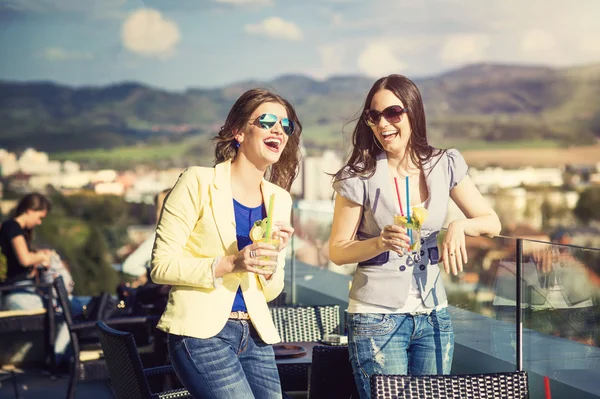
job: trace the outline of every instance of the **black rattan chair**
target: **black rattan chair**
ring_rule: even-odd
[[[64,320],[67,324],[73,352],[70,365],[70,373],[67,394],[67,399],[71,399],[75,397],[76,384],[81,381],[89,381],[108,380],[109,376],[107,368],[100,345],[100,341],[98,337],[90,334],[90,332],[96,334],[96,321],[75,321],[72,316],[70,302],[62,277],[59,277],[54,280],[54,286],[62,312]],[[130,326],[135,325],[142,325],[155,320],[147,317],[124,317],[105,320],[110,325]]]
[[[159,398],[169,399],[180,398],[192,398],[186,389],[178,389],[157,393],[151,393],[147,378],[167,374],[175,374],[172,366],[161,366],[147,369],[143,368],[132,333],[119,331],[109,327],[100,320],[97,325],[104,354],[110,377],[111,384],[118,399],[136,399]]]
[[[329,333],[339,334],[341,329],[340,324],[340,310],[339,305],[318,305],[316,306],[275,306],[270,308],[271,314],[275,325],[283,342],[317,342],[322,339],[324,334]]]
[[[341,329],[340,324],[340,312],[339,305],[318,305],[316,306],[285,306],[279,307],[275,306],[270,308],[272,318],[283,343],[296,342],[317,342],[321,340],[324,334],[329,333],[339,334]],[[279,364],[278,369],[281,383],[283,391],[306,391],[308,388],[308,365],[296,364]]]
[[[394,375],[373,375],[370,380],[371,386],[371,399],[500,399],[529,399],[528,378],[526,371],[511,372],[483,374],[412,376]]]
[[[308,395],[308,399],[328,399],[333,398],[346,399],[350,398],[357,399],[359,395],[353,375],[352,367],[349,360],[348,346],[314,346],[312,356],[312,363],[309,382]]]

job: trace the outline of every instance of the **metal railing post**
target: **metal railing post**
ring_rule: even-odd
[[[523,266],[522,262],[523,246],[523,239],[519,238],[516,241],[516,306],[517,308],[515,313],[516,315],[516,361],[517,371],[522,371],[523,367],[523,348],[522,335],[523,331],[522,318],[522,272]]]

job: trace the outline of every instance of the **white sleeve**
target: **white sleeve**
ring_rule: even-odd
[[[122,272],[134,276],[141,276],[146,274],[148,268],[149,268],[151,259],[153,246],[155,239],[155,233],[153,233],[126,258],[122,265]]]

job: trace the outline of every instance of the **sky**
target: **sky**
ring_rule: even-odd
[[[338,75],[363,75],[375,78],[391,73],[400,73],[415,78],[436,75],[471,63],[484,62],[564,67],[600,63],[600,0],[504,0],[500,1],[484,0],[0,0],[0,80],[19,81],[45,80],[75,86],[95,86],[127,81],[136,81],[160,88],[177,91],[192,88],[210,88],[247,80],[270,80],[285,74],[303,74],[319,80]]]

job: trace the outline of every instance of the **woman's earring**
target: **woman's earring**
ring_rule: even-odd
[[[240,142],[236,140],[235,141],[235,147],[238,148],[240,147]]]

